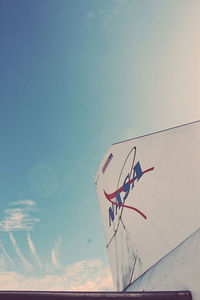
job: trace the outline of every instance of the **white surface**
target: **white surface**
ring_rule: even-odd
[[[187,239],[165,257],[157,263],[151,268],[143,275],[139,278],[130,286],[126,290],[127,292],[134,291],[175,291],[190,290],[192,294],[192,300],[199,300],[200,290],[200,229]]]
[[[200,227],[200,203],[199,199],[200,191],[200,157],[199,153],[200,145],[200,122],[195,122],[190,124],[113,145],[111,147],[105,155],[100,165],[95,180],[106,241],[108,245],[108,249],[114,283],[115,283],[117,290],[122,290],[173,249],[193,233]],[[147,216],[146,220],[138,213],[132,209],[124,208],[117,209],[117,213],[110,227],[108,210],[112,205],[105,196],[104,189],[108,194],[113,192],[123,185],[124,180],[131,169],[134,155],[134,150],[130,152],[136,146],[136,155],[134,165],[139,161],[142,171],[154,167],[154,170],[143,174],[139,181],[135,181],[134,189],[130,189],[129,194],[124,204],[137,208]],[[102,172],[102,168],[111,152],[113,157],[104,174]],[[121,198],[126,194],[121,192]],[[134,267],[133,276],[131,275]],[[111,200],[115,202],[116,198]]]

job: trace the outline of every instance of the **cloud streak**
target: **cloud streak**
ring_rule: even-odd
[[[57,243],[56,243],[54,248],[52,250],[51,255],[51,259],[52,263],[55,268],[60,269],[61,267],[60,263],[59,262],[57,257],[59,252],[60,245],[62,240],[60,237]]]
[[[5,249],[1,243],[0,246],[0,247],[4,255],[7,259],[7,260],[13,264],[15,264],[13,260],[11,258],[7,253]]]
[[[42,268],[42,264],[38,256],[34,245],[32,241],[29,232],[27,235],[27,238],[30,250],[37,264],[40,268]]]
[[[23,256],[20,250],[17,245],[16,241],[11,232],[9,232],[9,236],[12,243],[17,254],[23,263],[26,270],[29,271],[33,268],[32,267],[28,262]]]

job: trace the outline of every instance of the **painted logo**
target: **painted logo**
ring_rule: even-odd
[[[140,162],[135,163],[136,151],[136,147],[134,147],[129,153],[124,163],[121,171],[119,177],[117,187],[115,191],[109,194],[104,190],[104,193],[107,200],[112,203],[108,211],[109,219],[109,226],[110,226],[121,207],[131,209],[138,213],[139,215],[145,219],[147,219],[146,215],[138,209],[136,207],[130,206],[124,204],[129,195],[130,190],[134,188],[136,180],[138,182],[144,174],[154,170],[154,167],[152,167],[143,171],[142,170]],[[124,174],[128,174],[126,175],[122,185],[120,187],[121,178],[123,178],[123,174],[125,170],[126,170],[131,160],[131,165],[130,172]],[[123,197],[120,196],[123,191],[124,193]]]

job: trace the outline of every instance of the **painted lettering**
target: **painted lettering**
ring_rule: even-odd
[[[123,183],[123,186],[119,188],[114,192],[110,194],[107,194],[104,190],[104,193],[108,201],[112,202],[112,206],[110,206],[108,211],[109,219],[109,225],[110,227],[113,221],[114,221],[115,217],[118,213],[118,211],[122,208],[120,207],[124,207],[135,210],[138,213],[145,219],[146,219],[146,217],[142,212],[137,209],[133,207],[124,205],[125,202],[128,197],[130,190],[134,188],[136,179],[138,183],[138,181],[139,181],[143,174],[144,174],[155,169],[153,167],[144,171],[143,172],[141,166],[139,162],[139,160],[135,165],[130,173],[129,175],[128,173]],[[124,192],[123,199],[122,201],[121,193]],[[131,180],[130,175],[131,174],[133,174],[133,178]],[[115,198],[115,202],[111,200]]]

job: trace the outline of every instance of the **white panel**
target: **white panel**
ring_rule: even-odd
[[[190,124],[112,145],[104,157],[101,163],[95,179],[106,241],[109,253],[113,278],[118,290],[122,290],[131,282],[137,278],[160,259],[200,227],[200,203],[199,199],[200,189],[200,178],[199,174],[200,162],[200,121]],[[117,202],[115,193],[113,198],[105,195],[104,190],[108,195],[118,191],[118,202],[129,207],[120,207],[109,202]],[[113,156],[103,174],[102,169],[111,153]],[[133,175],[137,177],[134,181],[134,188],[132,185]],[[123,201],[124,196],[128,197]]]
[[[182,291],[187,290],[191,291],[193,300],[199,300],[200,296],[200,287],[199,283],[200,273],[200,229],[199,229],[167,255],[141,276],[132,284],[127,288],[126,292],[135,291]]]

